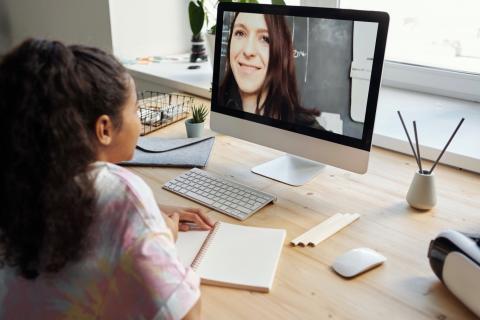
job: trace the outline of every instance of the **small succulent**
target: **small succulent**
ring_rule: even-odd
[[[192,123],[204,123],[207,116],[209,111],[208,110],[205,106],[201,105],[203,106],[196,106],[192,107]]]

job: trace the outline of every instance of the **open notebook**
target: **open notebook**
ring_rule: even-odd
[[[179,232],[176,244],[180,261],[186,266],[191,266],[201,277],[202,283],[264,292],[269,292],[272,286],[278,262],[286,233],[284,229],[275,229],[251,227],[218,222],[211,231],[199,231]]]

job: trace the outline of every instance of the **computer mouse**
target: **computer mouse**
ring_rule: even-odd
[[[350,250],[343,254],[338,257],[333,264],[332,267],[337,273],[344,277],[349,278],[353,277],[380,265],[386,261],[386,257],[385,257],[376,251],[368,248],[363,247]]]

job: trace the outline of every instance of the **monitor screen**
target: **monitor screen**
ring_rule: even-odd
[[[277,6],[264,6],[260,9],[230,11],[227,6],[217,19],[217,44],[215,67],[211,110],[243,119],[367,150],[370,146],[384,54],[385,38],[378,35],[379,22],[365,13],[349,10],[342,11],[343,15],[329,9],[308,11],[308,8],[292,7],[283,10]],[[379,38],[383,43],[376,52],[376,44]],[[375,54],[383,58],[375,60]]]

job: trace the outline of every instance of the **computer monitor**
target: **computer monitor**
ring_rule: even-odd
[[[293,185],[301,185],[316,175],[321,167],[320,163],[334,166],[358,173],[365,173],[367,170],[383,64],[389,17],[387,13],[327,8],[227,3],[219,3],[218,8],[212,93],[211,128],[215,131],[284,151],[287,155],[252,168],[254,172]]]

